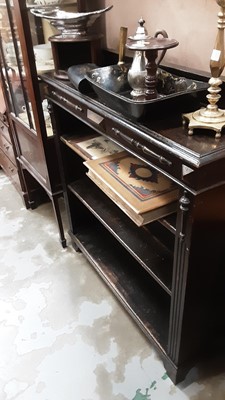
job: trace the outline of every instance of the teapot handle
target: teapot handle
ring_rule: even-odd
[[[154,36],[155,38],[159,36],[160,35],[161,35],[165,38],[168,38],[168,35],[166,31],[164,30],[160,30],[162,31],[157,31]],[[161,54],[157,62],[156,61],[157,68],[163,59],[166,53],[167,49],[164,49]]]

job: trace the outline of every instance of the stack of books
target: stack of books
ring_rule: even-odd
[[[88,169],[87,176],[125,213],[139,226],[140,226],[161,218],[176,211],[177,210],[178,188],[172,181],[156,170],[144,162],[124,151],[95,159],[90,159],[84,162]]]

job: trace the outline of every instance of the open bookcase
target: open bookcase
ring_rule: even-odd
[[[176,383],[184,379],[186,373],[198,358],[219,343],[224,334],[223,308],[224,258],[224,247],[222,235],[225,227],[225,212],[224,208],[225,190],[222,170],[225,166],[224,152],[225,138],[222,138],[215,151],[214,138],[204,134],[204,145],[194,136],[188,139],[185,129],[181,126],[180,115],[171,114],[170,118],[155,115],[153,120],[141,122],[131,120],[100,103],[93,93],[82,95],[68,82],[56,80],[52,73],[41,76],[46,85],[46,95],[52,107],[52,126],[57,139],[58,154],[70,227],[69,231],[74,248],[82,252],[151,342],[156,346],[162,358],[170,378]],[[84,162],[91,159],[86,150],[81,151],[80,143],[97,135],[110,140],[128,153],[150,166],[175,184],[178,189],[178,199],[175,213],[138,227],[122,209],[87,176],[88,169]]]
[[[68,182],[67,186],[70,211],[73,215],[72,220],[72,229],[70,233],[75,245],[82,251],[91,262],[107,284],[109,284],[115,294],[131,313],[147,336],[157,342],[159,347],[165,348],[168,340],[170,300],[172,287],[172,274],[174,242],[175,238],[176,214],[170,215],[170,222],[164,218],[140,228],[100,189],[87,177],[88,169],[83,161],[87,157],[85,151],[82,155],[80,149],[71,146],[71,138],[66,140],[66,135],[62,135],[60,139],[65,145],[62,150],[68,162],[66,166]],[[83,170],[77,180],[74,174],[70,175],[70,171],[77,171],[77,162],[81,164]],[[87,132],[81,126],[81,130],[89,139],[90,126]],[[76,129],[74,129],[74,140],[76,141]],[[162,241],[162,229],[165,235]],[[153,285],[155,280],[159,286]],[[167,226],[174,227],[167,230]],[[104,241],[104,248],[101,246]],[[140,264],[143,270],[140,271]],[[151,333],[155,331],[155,336]]]

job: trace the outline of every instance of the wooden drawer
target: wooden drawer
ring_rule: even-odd
[[[59,105],[67,111],[93,128],[98,130],[99,132],[104,133],[106,132],[105,123],[105,119],[102,115],[88,107],[84,104],[78,100],[66,93],[66,94],[54,88],[48,90],[47,94],[53,102]]]
[[[13,150],[11,142],[8,141],[5,137],[6,136],[0,135],[0,146],[2,150],[13,163],[15,163],[15,159]]]
[[[0,135],[4,135],[4,136],[11,144],[11,140],[9,132],[8,126],[0,120]]]
[[[7,176],[19,187],[20,187],[20,183],[18,174],[16,166],[11,162],[9,158],[5,155],[1,149],[0,150],[0,161],[1,165]]]
[[[175,157],[167,152],[164,151],[154,144],[154,141],[150,136],[148,140],[143,133],[142,138],[134,131],[132,131],[132,136],[129,128],[129,130],[125,127],[111,120],[106,120],[106,132],[111,138],[115,140],[129,151],[129,150],[134,154],[140,157],[147,162],[156,167],[164,171],[171,176],[173,176],[177,179],[182,179],[182,164],[180,159]]]
[[[57,89],[49,89],[46,94],[50,97],[51,100],[59,104],[59,105],[67,110],[74,115],[80,117],[86,117],[86,107],[81,103],[63,92]]]

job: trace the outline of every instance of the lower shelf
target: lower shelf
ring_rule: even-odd
[[[81,250],[126,309],[138,324],[147,337],[164,353],[166,352],[168,337],[170,302],[170,296],[162,290],[162,289],[140,266],[97,220],[87,224],[87,226],[79,227],[79,233],[70,234],[75,243]]]

